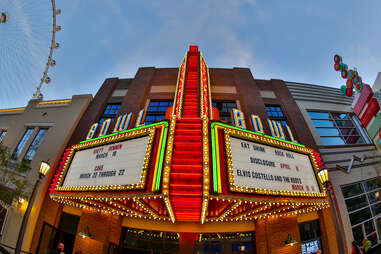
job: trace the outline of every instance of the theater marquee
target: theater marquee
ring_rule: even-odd
[[[68,154],[64,155],[62,161],[64,166],[54,181],[58,192],[124,190],[141,190],[146,188],[146,181],[149,168],[151,173],[149,177],[151,177],[150,183],[151,191],[157,191],[160,183],[168,124],[167,122],[162,122],[129,130],[128,130],[98,138],[87,140],[71,147]],[[153,150],[154,144],[157,147]]]
[[[121,142],[78,151],[76,152],[68,169],[65,179],[63,183],[63,187],[74,186],[93,186],[116,185],[126,185],[139,184],[141,180],[143,166],[149,140],[149,135],[137,138],[128,140]]]
[[[299,153],[246,140],[234,137],[230,137],[230,145],[232,160],[232,165],[235,187],[252,188],[258,188],[275,191],[280,190],[292,192],[309,192],[307,193],[319,192],[319,187],[308,155]]]
[[[257,194],[288,196],[323,197],[325,195],[315,173],[318,167],[313,150],[299,144],[282,140],[256,132],[250,131],[220,123],[214,122],[212,125],[212,135],[213,177],[213,189],[215,193],[224,193],[223,188],[223,180],[225,174],[227,179],[229,191]]]

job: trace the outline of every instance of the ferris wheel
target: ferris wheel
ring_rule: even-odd
[[[56,40],[56,32],[60,31],[61,27],[56,24],[56,16],[60,14],[62,10],[56,9],[55,0],[42,0],[36,1],[14,0],[1,0],[0,9],[0,100],[8,100],[20,96],[27,97],[35,89],[32,99],[42,99],[41,87],[45,84],[51,83],[51,79],[48,75],[49,69],[55,66],[56,62],[53,58],[53,52],[59,48],[59,44]]]

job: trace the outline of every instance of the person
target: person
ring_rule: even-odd
[[[56,249],[51,252],[51,254],[65,254],[64,251],[64,244],[61,242],[59,242]]]
[[[364,253],[368,254],[372,253],[372,247],[371,249],[372,244],[371,241],[366,238],[365,237],[362,243],[362,246]]]
[[[359,244],[355,241],[353,241],[352,244],[352,249],[351,254],[360,254],[362,253],[360,249]]]

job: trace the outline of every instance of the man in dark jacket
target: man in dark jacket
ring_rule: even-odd
[[[57,248],[50,253],[52,254],[65,254],[64,251],[64,245],[61,241],[59,244],[58,242]]]

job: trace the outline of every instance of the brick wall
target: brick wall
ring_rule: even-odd
[[[44,222],[55,227],[58,227],[58,225],[62,209],[62,206],[59,206],[57,202],[55,202],[47,196],[46,196],[41,210],[36,225],[33,236],[31,248],[32,252],[34,252],[37,248],[37,247],[41,233]]]
[[[119,216],[90,211],[86,210],[82,210],[82,215],[80,219],[77,231],[76,239],[74,245],[74,253],[81,251],[83,253],[90,253],[97,254],[106,253],[108,248],[108,244],[111,243],[118,245],[120,240],[121,226],[121,217]],[[82,231],[83,231],[85,227],[88,227],[91,235],[90,239],[86,238],[84,239],[77,234]],[[89,242],[94,243],[97,247],[96,249],[93,245],[93,251],[89,252],[86,248],[90,246]]]
[[[257,254],[270,254],[268,253],[277,254],[292,254],[301,253],[301,249],[299,228],[296,216],[287,216],[289,217],[282,218],[259,220],[256,223],[256,240]],[[292,238],[299,242],[293,246],[285,246],[285,242],[288,238],[288,234],[292,234]]]

